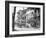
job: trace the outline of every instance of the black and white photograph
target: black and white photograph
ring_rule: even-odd
[[[12,24],[13,28],[13,31],[31,31],[36,30],[40,30],[40,8],[36,8],[28,7],[20,7],[22,6],[18,7],[20,6],[16,7],[18,6],[14,7],[14,10],[12,14],[12,22],[13,26]]]
[[[23,2],[20,3],[20,2],[7,2],[8,5],[8,8],[6,4],[7,10],[8,10],[7,14],[9,14],[7,16],[9,18],[9,21],[7,22],[9,25],[8,28],[6,30],[10,30],[8,31],[9,34],[7,34],[12,36],[13,35],[13,36],[16,36],[17,35],[19,36],[20,35],[20,36],[24,34],[27,35],[29,34],[29,35],[43,35],[44,34],[44,23],[43,22],[44,22],[44,13],[43,13],[44,12],[44,3],[32,3],[30,2],[30,3],[26,2],[23,3]],[[9,15],[9,17],[8,16]],[[9,22],[9,23],[8,23]],[[6,26],[7,27],[7,26]],[[9,29],[8,29],[9,28]]]

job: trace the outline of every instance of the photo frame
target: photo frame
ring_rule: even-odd
[[[16,1],[5,1],[5,37],[12,37],[25,36],[32,36],[36,35],[34,36],[39,35],[44,35],[45,33],[45,5],[46,4],[42,3],[37,2],[39,3],[35,2],[22,2],[18,1],[20,2]]]

